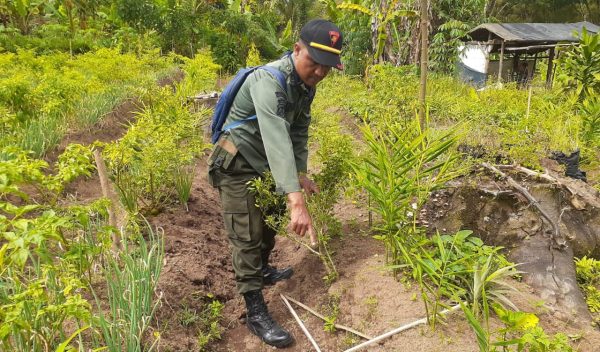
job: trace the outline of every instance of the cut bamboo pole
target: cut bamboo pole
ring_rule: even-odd
[[[298,301],[290,297],[286,296],[283,296],[288,300],[292,302],[306,310],[326,322],[326,318],[322,315],[309,307]],[[364,338],[368,340],[372,339],[374,338],[370,336],[362,333],[351,328],[340,324],[334,324],[334,327],[338,329],[347,331],[356,335]]]
[[[394,335],[398,333],[412,328],[419,325],[427,323],[427,318],[423,318],[413,322],[390,331],[384,334],[378,336],[370,340],[355,346],[351,348],[344,351],[345,352],[351,352],[360,350],[364,348],[380,341]],[[443,315],[449,313],[456,310],[460,308],[460,305],[457,305],[451,308],[443,310],[438,314]]]
[[[284,303],[287,307],[300,326],[302,330],[309,340],[317,352],[321,352],[321,351],[318,345],[309,332],[289,302],[283,294],[279,294]]]
[[[117,232],[120,228],[118,218],[119,217],[118,200],[110,183],[106,166],[99,150],[98,149],[94,149],[93,153],[100,181],[102,193],[104,197],[110,200],[110,203],[108,207],[109,225],[115,228],[116,230],[112,232],[112,249],[116,252],[122,248],[120,238]]]

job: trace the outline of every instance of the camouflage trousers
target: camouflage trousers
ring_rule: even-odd
[[[237,151],[230,143],[229,145],[216,145],[209,159],[209,181],[213,187],[218,187],[221,198],[224,224],[232,250],[232,260],[238,292],[242,294],[249,291],[263,288],[263,281],[262,268],[267,265],[270,253],[275,245],[275,231],[265,224],[262,211],[255,205],[255,197],[248,189],[247,182],[260,176]]]

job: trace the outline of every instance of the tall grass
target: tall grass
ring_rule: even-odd
[[[90,128],[100,121],[103,117],[114,109],[127,96],[127,92],[121,87],[116,87],[97,94],[90,94],[85,96],[75,104],[74,113],[72,119],[77,127],[81,129],[86,128]]]
[[[59,143],[65,132],[64,119],[65,118],[57,114],[52,115],[47,115],[28,121],[21,132],[21,138],[18,142],[19,147],[25,150],[32,151],[35,157],[42,157],[46,151],[55,146]]]
[[[180,167],[175,170],[174,180],[175,186],[179,200],[184,206],[187,212],[188,210],[189,212],[188,203],[191,193],[192,183],[193,185],[194,173],[193,168],[189,167]]]
[[[123,352],[152,351],[156,346],[157,339],[149,346],[144,346],[144,338],[154,314],[160,303],[161,296],[155,291],[162,267],[164,252],[164,242],[162,230],[158,229],[153,230],[147,222],[147,240],[140,236],[135,242],[124,237],[122,252],[116,257],[107,257],[105,272],[108,307],[103,306],[100,298],[93,290],[98,312],[95,324],[102,334],[103,340],[102,345],[112,352]],[[105,308],[109,308],[105,313]]]

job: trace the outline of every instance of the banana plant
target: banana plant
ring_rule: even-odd
[[[337,6],[338,9],[354,11],[370,17],[373,47],[376,49],[373,58],[375,63],[383,61],[383,55],[385,47],[389,37],[389,25],[396,25],[397,21],[403,17],[414,18],[418,16],[417,11],[402,9],[397,9],[399,1],[397,0],[386,1],[386,0],[372,2],[370,1],[363,1],[363,3],[371,6],[371,8],[360,4],[345,2]]]
[[[565,90],[575,90],[578,101],[583,101],[589,96],[600,93],[600,34],[589,33],[584,27],[579,36],[580,41],[579,45],[574,47],[570,50],[565,51],[563,57],[559,60],[562,72],[557,79],[563,82]]]
[[[32,16],[40,13],[40,9],[44,2],[43,0],[7,0],[7,7],[9,14],[10,19],[14,26],[20,30],[22,34],[29,34],[30,30],[30,23]]]

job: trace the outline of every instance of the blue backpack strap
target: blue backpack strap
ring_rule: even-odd
[[[276,68],[269,66],[261,66],[255,68],[257,69],[263,69],[269,72],[275,76],[283,90],[286,91],[286,78],[285,74]],[[222,132],[228,131],[241,125],[247,122],[258,119],[256,115],[252,115],[242,120],[231,123],[227,125],[222,127]]]
[[[256,115],[252,115],[252,116],[245,118],[245,119],[234,122],[223,127],[222,130],[223,132],[228,131],[241,125],[249,121],[258,119]]]
[[[243,84],[247,76],[257,68],[244,68],[239,71],[224,89],[215,107],[211,124],[212,137],[211,140],[214,145],[222,133],[222,128],[229,112],[234,99],[238,91]]]

